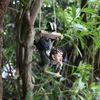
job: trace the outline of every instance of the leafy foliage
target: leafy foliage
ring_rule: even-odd
[[[64,60],[66,57],[67,61],[68,62],[64,62],[63,76],[64,77],[59,79],[52,76],[48,76],[41,72],[40,74],[40,72],[38,64],[40,61],[39,52],[35,49],[33,56],[33,62],[32,60],[33,66],[33,76],[35,79],[35,89],[33,93],[33,100],[58,100],[56,99],[63,100],[98,100],[99,98],[100,92],[100,77],[96,77],[94,76],[95,68],[99,68],[95,70],[100,70],[99,65],[100,67],[100,57],[97,56],[100,55],[99,48],[100,50],[100,31],[99,33],[100,27],[100,22],[98,22],[98,18],[100,21],[100,16],[98,15],[100,2],[96,0],[89,0],[88,5],[90,5],[86,8],[82,8],[82,9],[77,5],[80,3],[79,0],[72,0],[72,3],[70,0],[57,0],[55,3],[55,8],[56,16],[54,16],[54,8],[52,0],[45,0],[42,8],[41,9],[41,16],[39,15],[36,21],[35,26],[35,30],[38,31],[39,29],[39,23],[41,24],[40,28],[42,29],[46,29],[46,23],[49,21],[54,21],[54,17],[56,17],[57,31],[61,32],[62,36],[63,37],[56,42],[56,46],[60,48],[64,51]],[[5,28],[3,36],[4,38],[3,47],[4,55],[7,59],[4,59],[4,66],[8,63],[13,63],[13,67],[15,68],[16,64],[16,51],[15,38],[16,34],[14,32],[14,27],[6,27],[10,23],[12,23],[12,19],[16,17],[14,16],[10,16],[12,11],[8,9],[9,13],[8,11],[5,16]],[[21,89],[19,90],[19,88],[15,88],[15,84],[9,83],[9,84],[4,81],[6,81],[13,80],[9,78],[10,79],[6,79],[3,81],[3,85],[5,82],[4,89],[8,90],[11,85],[12,87],[11,91],[7,91],[10,95],[9,99],[11,98],[12,100],[14,94],[18,94],[19,96],[18,91],[19,91],[21,92]],[[24,7],[28,6],[28,2],[24,0],[18,1],[20,0],[13,0],[13,2],[10,7],[15,7],[12,9],[15,9],[19,11],[23,7]],[[87,22],[83,22],[82,19],[84,15],[80,16],[81,12],[85,12],[87,15]],[[30,90],[27,94],[27,96],[26,100],[28,100],[29,94],[30,96]],[[17,85],[22,85],[21,81],[21,79]],[[16,83],[16,79],[12,79],[14,80],[12,81]],[[15,12],[12,13],[16,14]]]

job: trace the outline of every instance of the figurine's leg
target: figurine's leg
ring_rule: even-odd
[[[50,62],[50,60],[46,55],[44,51],[40,51],[41,64],[43,67],[43,71],[45,71],[45,68],[49,66]]]

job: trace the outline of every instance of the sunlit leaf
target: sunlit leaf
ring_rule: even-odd
[[[83,31],[81,30],[87,31],[87,28],[80,24],[73,24],[69,27],[72,27],[76,29],[77,30]]]
[[[83,64],[79,64],[78,69],[79,70],[84,70],[86,66]]]
[[[100,85],[97,85],[94,81],[90,86],[91,89],[94,90],[100,89]]]
[[[98,0],[88,0],[88,2],[96,2]]]
[[[85,86],[84,85],[84,81],[83,83],[82,78],[79,79],[79,83],[78,86],[79,84],[79,89],[82,90]]]
[[[80,8],[77,8],[76,11],[76,17],[77,19],[80,15]]]
[[[81,100],[86,100],[80,95],[78,95]]]
[[[88,3],[99,5],[100,5],[100,1],[92,0],[90,0]]]
[[[94,81],[90,86],[90,87],[94,87],[96,84]]]
[[[95,40],[96,47],[99,48],[100,48],[100,40]]]
[[[61,77],[60,80],[60,82],[65,81],[67,79],[63,77]]]

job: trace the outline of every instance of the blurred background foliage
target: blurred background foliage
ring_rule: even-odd
[[[62,49],[63,53],[64,53],[63,58],[64,61],[62,74],[64,78],[56,78],[52,76],[47,76],[43,73],[40,73],[40,72],[38,64],[40,61],[39,53],[37,49],[34,50],[33,57],[33,81],[35,78],[35,89],[33,93],[33,100],[99,100],[100,98],[100,1],[98,0],[88,0],[86,3],[87,7],[84,6],[82,9],[81,6],[82,1],[80,0],[44,0],[44,2],[39,14],[36,20],[35,25],[35,29],[36,33],[37,31],[46,29],[47,22],[51,22],[56,21],[57,27],[57,31],[61,33],[62,37],[56,42],[56,46]],[[24,7],[28,5],[28,1],[26,0],[12,0],[5,15],[4,23],[3,42],[3,62],[2,69],[3,85],[4,91],[3,100],[20,100],[21,90],[21,83],[23,82],[18,83],[17,78],[16,79],[17,71],[13,71],[16,70],[16,35],[15,26],[17,13],[21,11]],[[83,21],[84,14],[80,15],[83,11],[86,15],[86,20],[88,21]],[[27,100],[30,93],[27,93]],[[35,39],[37,39],[36,36]]]

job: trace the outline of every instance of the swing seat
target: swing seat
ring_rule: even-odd
[[[38,36],[43,37],[51,39],[55,39],[61,36],[61,33],[55,32],[57,31],[53,32],[50,32],[42,30],[38,32],[37,35],[40,35]]]

